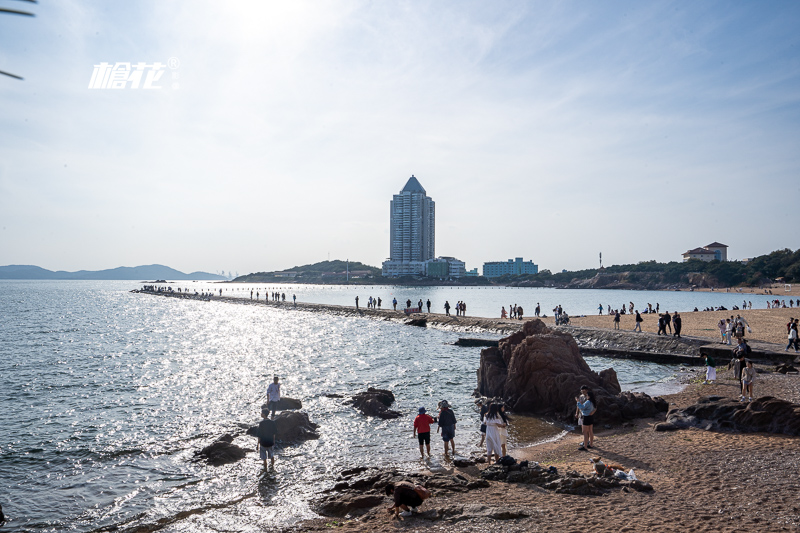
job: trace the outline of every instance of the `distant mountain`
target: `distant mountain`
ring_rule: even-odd
[[[31,265],[9,265],[0,267],[0,279],[17,279],[38,280],[42,279],[65,280],[123,280],[152,281],[161,279],[168,280],[228,280],[224,276],[203,272],[194,272],[186,274],[166,266],[160,265],[150,265],[134,267],[125,267],[96,271],[89,271],[83,270],[75,272],[59,271],[52,271]]]

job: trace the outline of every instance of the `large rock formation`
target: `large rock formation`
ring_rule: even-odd
[[[595,423],[617,423],[628,419],[653,416],[668,409],[666,401],[640,393],[622,392],[613,368],[597,373],[591,370],[580,354],[577,344],[570,334],[548,328],[541,320],[535,319],[525,323],[521,331],[499,341],[499,347],[482,349],[480,366],[478,373],[478,391],[482,396],[501,397],[512,410],[519,413],[553,416],[565,420],[574,420],[575,400],[582,385],[590,386],[597,397],[598,407]]]
[[[772,397],[763,397],[747,403],[717,396],[702,398],[698,403],[683,409],[673,409],[668,413],[666,422],[655,425],[655,431],[667,431],[695,427],[706,429],[748,432],[766,432],[800,436],[800,404],[795,404]]]

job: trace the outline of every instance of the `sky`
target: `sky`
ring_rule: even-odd
[[[800,2],[379,1],[125,2],[42,0],[37,4],[0,0],[0,7],[33,11],[35,18],[0,14],[0,70],[23,76],[23,81],[0,75],[0,264],[31,264],[54,270],[93,270],[158,263],[184,271],[245,273],[278,270],[329,259],[347,259],[377,266],[389,256],[389,202],[413,173],[436,203],[436,254],[464,259],[468,269],[519,256],[552,271],[596,268],[600,252],[605,265],[655,261],[680,261],[682,252],[717,241],[729,245],[728,258],[742,259],[800,245]],[[159,88],[89,89],[95,64],[146,64]]]

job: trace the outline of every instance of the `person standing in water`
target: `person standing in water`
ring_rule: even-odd
[[[267,469],[267,458],[270,458],[270,466],[274,469],[274,452],[273,448],[277,431],[277,427],[273,421],[269,419],[269,410],[265,409],[261,411],[262,421],[258,424],[257,437],[257,447],[261,460],[263,460],[264,468]]]
[[[278,376],[274,376],[273,384],[270,384],[267,390],[267,409],[272,411],[272,417],[275,418],[275,413],[280,401],[280,385]]]
[[[427,448],[427,453],[430,458],[431,453],[430,446],[430,424],[437,421],[436,419],[427,414],[425,407],[420,407],[417,415],[413,423],[413,435],[418,438],[420,454],[423,459],[424,457],[423,448],[424,444]]]
[[[456,427],[456,418],[447,401],[448,400],[442,400],[439,404],[440,413],[438,419],[438,425],[437,432],[441,431],[442,438],[444,443],[444,452],[446,456],[448,452],[448,443],[450,443],[452,447],[452,452],[455,456],[455,446],[454,439]]]

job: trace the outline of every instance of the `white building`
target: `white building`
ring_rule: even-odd
[[[521,256],[507,261],[485,262],[483,266],[483,276],[488,278],[495,277],[499,277],[505,275],[513,275],[534,274],[538,274],[538,265],[534,264],[531,260],[525,262]]]
[[[435,204],[413,174],[400,193],[394,196],[390,204],[390,258],[383,263],[383,276],[426,275],[425,262],[435,258]]]
[[[727,261],[727,250],[728,246],[718,242],[714,242],[701,248],[696,248],[688,251],[682,254],[683,260],[685,262],[691,259],[697,259],[709,262],[714,260]]]

